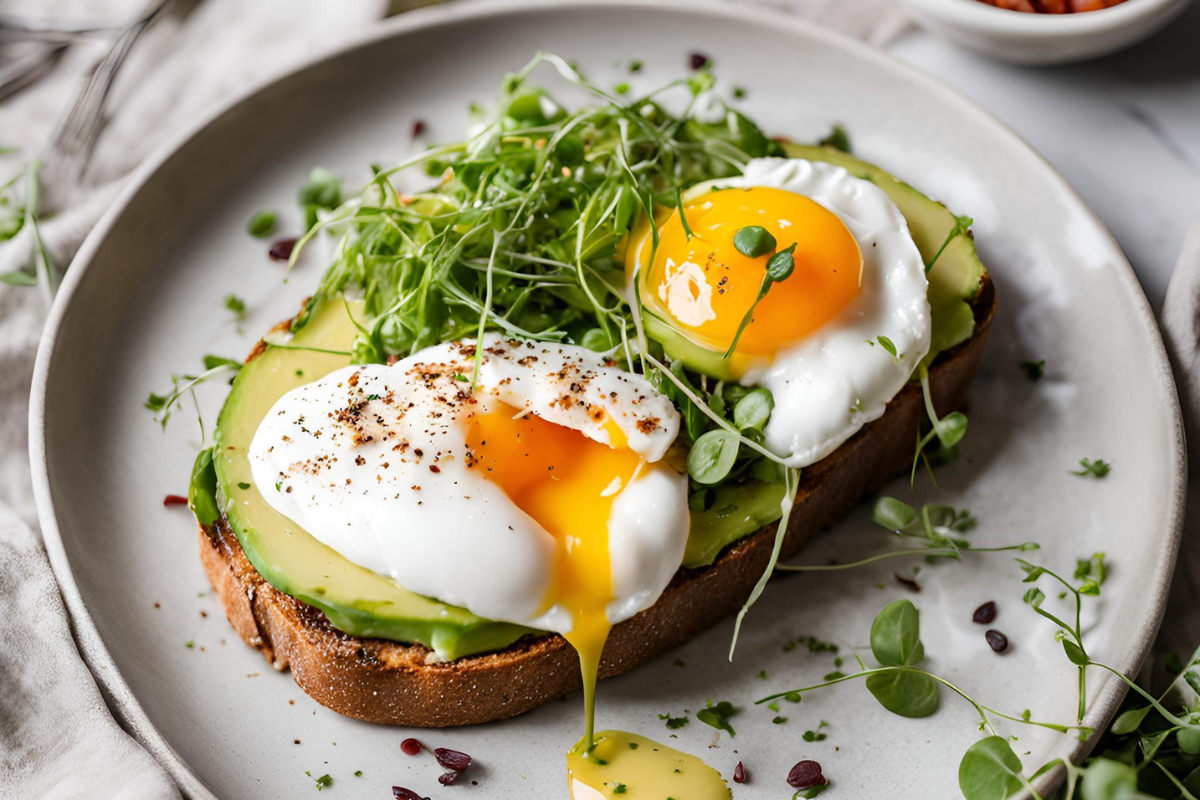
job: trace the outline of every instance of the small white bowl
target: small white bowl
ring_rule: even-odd
[[[1044,65],[1080,61],[1112,53],[1143,40],[1164,27],[1181,13],[1192,0],[1130,0],[1110,8],[1074,14],[1030,14],[998,8],[977,0],[903,0],[916,20],[930,30],[960,45],[985,55],[1014,63]]]

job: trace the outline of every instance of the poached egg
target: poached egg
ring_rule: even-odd
[[[403,587],[489,618],[564,634],[582,655],[597,660],[610,627],[653,604],[679,567],[688,535],[687,478],[660,460],[678,432],[679,416],[672,404],[642,377],[623,371],[601,355],[577,346],[508,340],[496,334],[485,336],[474,390],[475,344],[452,342],[432,347],[390,365],[348,366],[282,396],[260,425],[248,450],[252,473],[269,505],[350,561],[389,577]]]
[[[720,355],[737,342],[728,362],[743,385],[764,386],[772,392],[775,408],[764,432],[766,446],[793,467],[805,467],[823,458],[867,423],[883,415],[889,400],[902,388],[930,347],[931,321],[924,264],[901,212],[881,189],[835,165],[799,159],[765,158],[750,160],[743,175],[699,184],[684,195],[683,220],[677,208],[660,223],[657,248],[647,226],[630,244],[625,257],[631,293],[636,281],[644,307],[693,344]],[[770,256],[794,244],[795,271],[756,303]],[[775,250],[752,258],[734,246],[735,233],[750,226],[762,227],[776,239]],[[736,336],[744,316],[753,307],[752,321]]]

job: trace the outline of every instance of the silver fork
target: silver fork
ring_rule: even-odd
[[[133,46],[144,31],[172,0],[152,0],[139,18],[122,31],[107,54],[92,71],[81,88],[68,112],[59,120],[41,157],[43,163],[42,182],[49,193],[42,198],[43,214],[56,209],[56,199],[62,197],[63,191],[77,184],[85,171],[102,125],[105,104],[117,74]]]

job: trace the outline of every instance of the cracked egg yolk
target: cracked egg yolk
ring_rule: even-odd
[[[589,737],[591,732],[595,677],[603,646],[610,629],[606,607],[613,598],[611,561],[609,551],[609,521],[615,496],[635,478],[645,464],[639,455],[627,447],[625,435],[610,419],[604,424],[612,447],[586,438],[580,431],[548,422],[532,414],[521,415],[509,405],[473,418],[467,434],[467,448],[472,454],[474,468],[486,470],[487,476],[520,508],[555,538],[558,548],[555,581],[543,609],[560,604],[572,614],[572,630],[564,635],[579,654],[583,670]]]
[[[745,356],[769,356],[814,332],[842,312],[858,296],[863,259],[854,236],[836,215],[807,197],[786,190],[768,187],[712,190],[683,204],[690,238],[676,209],[660,226],[660,241],[651,261],[652,242],[648,224],[631,236],[636,260],[641,261],[641,302],[690,340],[713,351],[724,352],[734,340],[743,318],[759,294],[771,252],[751,259],[734,247],[734,235],[743,227],[760,226],[773,234],[779,251],[795,243],[795,270],[786,280],[774,284],[754,310],[753,318],[738,340],[736,353]],[[636,262],[628,258],[625,269],[630,270]]]

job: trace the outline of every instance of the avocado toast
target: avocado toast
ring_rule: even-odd
[[[382,275],[349,246],[413,263],[421,260],[367,227],[376,207],[417,208],[437,229],[430,240],[445,241],[448,230],[465,239],[478,223],[461,203],[448,213],[443,197],[398,195],[380,172],[357,205],[318,221],[345,238],[322,285],[300,314],[261,341],[239,372],[217,425],[215,444],[198,458],[189,499],[200,522],[201,559],[236,631],[317,700],[340,713],[375,722],[422,726],[469,725],[519,714],[580,686],[579,657],[564,636],[520,621],[495,619],[405,588],[389,576],[349,559],[278,510],[267,497],[292,490],[282,481],[256,480],[250,453],[264,418],[290,393],[350,364],[388,363],[442,341],[475,339],[493,325],[515,342],[525,333],[589,345],[631,371],[644,373],[682,412],[678,445],[665,457],[690,475],[687,491],[690,522],[679,568],[650,604],[612,626],[599,663],[599,676],[618,674],[720,621],[755,596],[778,559],[791,557],[810,536],[913,464],[916,433],[959,409],[982,352],[995,303],[994,291],[961,218],[879,169],[836,149],[771,143],[740,114],[703,124],[653,108],[657,125],[683,144],[721,141],[699,152],[735,147],[748,159],[790,160],[870,184],[903,216],[904,230],[929,282],[923,351],[897,348],[891,336],[865,342],[896,370],[904,384],[871,416],[862,400],[838,408],[855,426],[827,454],[802,464],[784,454],[766,455],[777,410],[754,422],[738,418],[748,391],[737,382],[750,372],[735,367],[742,330],[755,331],[757,303],[781,296],[766,278],[725,353],[671,318],[671,309],[635,299],[643,288],[630,251],[639,221],[655,229],[673,206],[690,243],[684,192],[701,183],[737,179],[740,169],[707,156],[683,163],[643,178],[620,163],[594,184],[589,184],[590,155],[605,149],[604,125],[562,112],[519,81],[507,81],[502,104],[500,144],[527,147],[536,154],[529,166],[535,188],[555,147],[562,147],[562,162],[550,162],[566,182],[575,180],[613,222],[574,253],[600,280],[580,279],[571,290],[554,285],[536,312],[544,318],[558,311],[576,320],[540,320],[529,311],[529,293],[500,298],[492,278],[552,260],[540,249],[537,262],[512,255],[503,272],[488,258],[485,309],[450,292],[436,301],[467,310],[464,319],[423,308],[420,326],[394,319],[404,300],[377,288]],[[486,198],[487,181],[499,181],[508,165],[469,146],[463,155],[428,158],[431,173],[442,175],[441,194]],[[778,230],[765,251],[733,243],[744,256],[779,263],[792,260]],[[614,326],[605,301],[588,308],[591,292],[608,292],[630,308]],[[552,237],[569,240],[586,225],[546,214]],[[715,445],[713,462],[697,466],[694,453],[706,435]],[[561,211],[593,207],[560,197],[553,201]],[[453,376],[474,389],[479,367]],[[549,285],[562,278],[560,270],[536,274]],[[587,124],[593,128],[576,143],[569,134]],[[798,257],[774,284],[786,286]],[[702,83],[691,90],[700,99],[712,88]],[[454,255],[479,274],[480,263]],[[528,246],[528,231],[510,246]],[[673,193],[662,175],[677,178]]]

